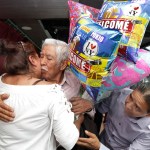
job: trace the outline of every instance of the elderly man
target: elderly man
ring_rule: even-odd
[[[81,86],[79,81],[70,71],[66,69],[67,67],[69,51],[68,49],[68,45],[64,42],[58,40],[52,39],[46,39],[43,44],[42,47],[41,56],[42,76],[44,78],[49,81],[54,81],[62,86],[62,90],[63,89],[66,96],[69,101],[71,100],[73,107],[72,111],[76,114],[79,114],[87,111],[93,108],[91,101],[79,98],[75,98],[73,97],[80,96],[80,88]]]
[[[103,113],[107,112],[108,114],[107,115],[105,127],[104,131],[101,133],[100,138],[101,144],[95,135],[87,131],[86,130],[86,134],[90,137],[88,138],[80,138],[78,142],[80,145],[88,147],[95,150],[102,150],[103,144],[109,148],[104,147],[106,148],[104,149],[117,150],[150,150],[150,83],[141,83],[134,91],[130,89],[125,89],[118,91],[114,91],[109,98],[104,100],[98,107],[99,111]]]

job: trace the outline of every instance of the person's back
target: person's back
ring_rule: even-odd
[[[7,123],[0,121],[0,149],[3,150],[9,150],[9,149],[13,150],[18,149],[19,146],[23,150],[38,150],[36,149],[44,150],[48,150],[55,149],[54,133],[57,139],[60,143],[66,147],[66,149],[70,149],[73,145],[73,141],[78,139],[72,139],[73,138],[72,134],[78,134],[78,132],[73,133],[68,120],[73,120],[73,116],[69,109],[69,107],[65,98],[58,85],[47,85],[43,86],[39,85],[23,86],[24,85],[19,86],[11,85],[6,84],[0,81],[0,93],[9,93],[10,95],[9,99],[5,102],[14,108],[16,117],[13,122]],[[66,137],[71,139],[70,144],[67,142],[66,146],[65,144],[65,138],[63,139],[61,138],[66,136]],[[68,134],[64,132],[62,134],[62,127],[63,131],[70,130],[70,137],[68,137]],[[66,125],[59,126],[64,119],[65,118]],[[64,103],[66,103],[66,108],[64,107]],[[71,113],[69,118],[69,116],[67,113]],[[60,128],[61,127],[61,131]]]

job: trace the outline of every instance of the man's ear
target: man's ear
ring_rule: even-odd
[[[64,60],[66,61],[61,62],[61,64],[60,68],[61,66],[60,70],[63,70],[61,71],[65,70],[68,64],[68,60]]]
[[[29,56],[29,61],[32,65],[36,66],[36,58],[32,55]]]

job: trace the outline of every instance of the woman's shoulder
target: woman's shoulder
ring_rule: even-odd
[[[50,82],[46,81],[43,79],[35,79],[34,83],[32,84],[35,85],[49,85],[56,84],[54,82]]]
[[[36,81],[37,83],[33,85],[44,86],[45,84],[45,87],[50,88],[52,91],[55,90],[53,91],[57,91],[61,90],[62,92],[62,90],[61,86],[53,82],[49,82],[44,80],[38,80]]]
[[[33,85],[50,85],[50,83],[44,80],[36,80],[39,81],[35,84]],[[36,82],[36,81],[35,80],[35,82]]]

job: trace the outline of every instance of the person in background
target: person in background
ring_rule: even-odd
[[[9,98],[4,102],[15,110],[15,118],[10,123],[6,122],[0,121],[0,149],[3,150],[9,150],[7,149],[16,150],[19,146],[23,150],[56,150],[56,140],[68,150],[72,148],[78,140],[79,134],[78,130],[83,120],[83,117],[79,116],[79,120],[75,121],[76,127],[74,124],[74,116],[71,110],[70,104],[65,97],[62,91],[60,86],[56,84],[52,84],[53,82],[49,82],[39,79],[41,75],[41,68],[40,59],[38,55],[34,46],[30,43],[25,43],[21,42],[17,44],[11,45],[12,48],[8,47],[9,43],[4,43],[1,41],[2,43],[0,47],[1,51],[5,51],[6,58],[5,63],[5,67],[6,73],[0,77],[0,94],[4,93],[8,93],[10,94]]]
[[[93,133],[86,131],[87,136],[89,136],[89,138],[80,138],[78,142],[79,145],[85,146],[95,150],[101,150],[101,146],[103,146],[103,143],[107,148],[104,149],[117,150],[149,150],[150,148],[150,82],[143,82],[136,87],[135,90],[129,89],[123,89],[119,91],[114,91],[109,98],[103,100],[103,102],[98,105],[98,110],[102,113],[103,113],[107,112],[107,116],[104,130],[102,132],[100,135],[100,143],[98,139]]]

